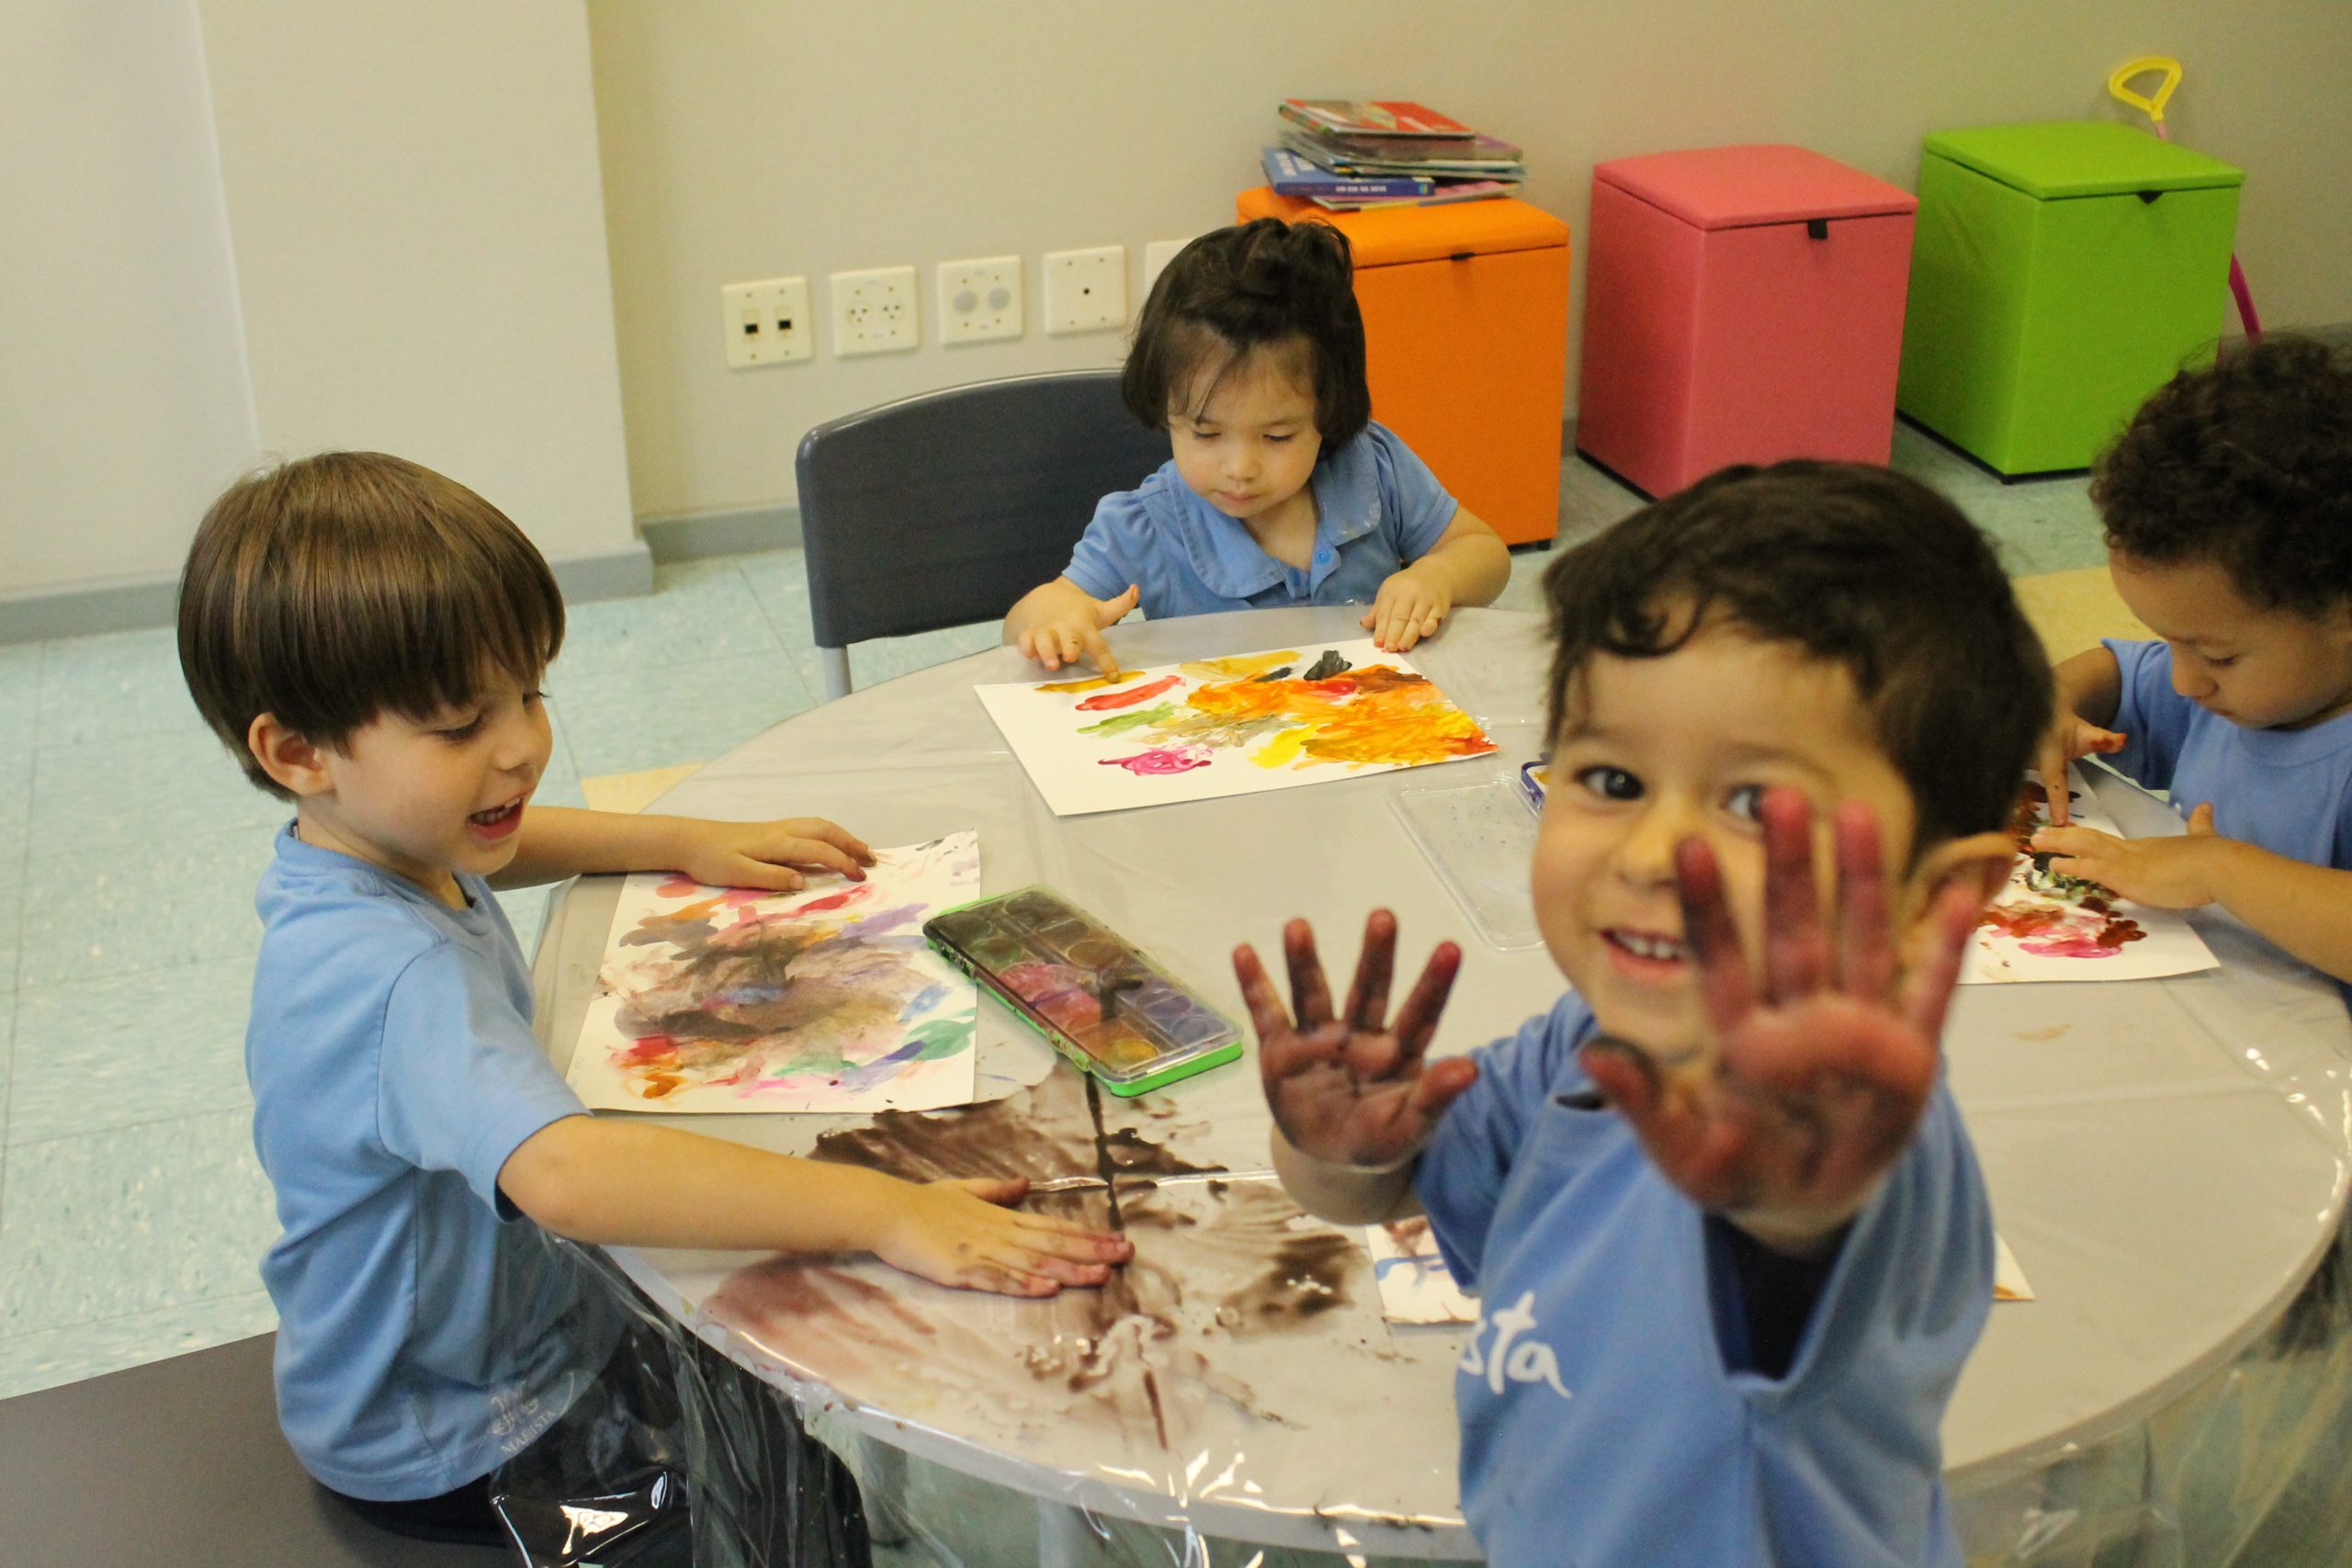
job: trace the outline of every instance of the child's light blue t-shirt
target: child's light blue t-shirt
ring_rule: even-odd
[[[1784,1377],[1746,1370],[1739,1284],[1721,1247],[1708,1246],[1703,1212],[1665,1180],[1616,1112],[1574,1103],[1593,1089],[1576,1055],[1595,1031],[1590,1011],[1575,994],[1476,1055],[1480,1078],[1447,1110],[1418,1168],[1417,1187],[1454,1276],[1481,1292],[1481,1317],[1456,1371],[1464,1508],[1490,1561],[1614,1568],[1671,1563],[1805,1563],[1810,1568],[1961,1563],[1940,1478],[1939,1424],[1951,1393],[1991,1306],[1994,1248],[1987,1200],[1956,1109],[1939,1084],[1907,1149],[1847,1235]]]
[[[1318,512],[1315,553],[1304,570],[1276,560],[1263,550],[1240,522],[1220,512],[1184,483],[1172,458],[1136,489],[1103,497],[1064,575],[1099,600],[1114,598],[1136,583],[1144,614],[1152,618],[1305,604],[1372,604],[1384,580],[1431,550],[1459,509],[1431,471],[1395,434],[1374,422],[1317,463],[1310,481]]]
[[[2173,689],[2168,646],[2160,641],[2104,640],[2120,670],[2120,701],[2111,728],[2126,736],[2126,747],[2104,760],[2146,787],[2169,791],[2173,807],[2185,818],[2200,803],[2213,805],[2215,832],[2304,863],[2352,870],[2352,713],[2295,731],[2246,728],[2217,716]]]
[[[295,1452],[321,1482],[369,1501],[428,1497],[469,1483],[527,1445],[576,1398],[605,1350],[556,1331],[578,1294],[542,1238],[501,1199],[495,1181],[505,1160],[532,1133],[583,1108],[533,1039],[529,980],[511,928],[483,881],[460,875],[469,908],[454,910],[402,877],[299,839],[288,827],[255,897],[264,929],[246,1043],[257,1152],[275,1190],[282,1232],[261,1268],[279,1317],[275,1371],[281,1424]]]

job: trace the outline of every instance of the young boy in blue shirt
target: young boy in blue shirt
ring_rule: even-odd
[[[2090,491],[2106,528],[2111,578],[2125,604],[2162,640],[2111,639],[2057,666],[2055,723],[2042,748],[2045,771],[2092,752],[2147,787],[2165,790],[2188,824],[2187,835],[2127,840],[2065,823],[2064,803],[2052,795],[2053,824],[2034,840],[2058,870],[2096,880],[2143,904],[2181,909],[2218,903],[2280,947],[2334,978],[2352,998],[2352,355],[2310,340],[2272,336],[2223,354],[2212,367],[2181,375],[2150,400],[2099,463]]]
[[[1994,1252],[1985,1192],[1940,1070],[1938,1037],[1968,931],[2014,858],[2004,827],[2047,709],[2047,666],[1990,548],[1947,501],[1885,469],[1794,462],[1718,473],[1570,552],[1546,574],[1554,632],[1550,780],[1532,874],[1540,929],[1572,990],[1510,1039],[1445,1060],[1424,1060],[1461,953],[1442,943],[1392,1022],[1386,1020],[1396,922],[1376,910],[1345,1005],[1334,1008],[1305,921],[1284,931],[1295,1021],[1247,946],[1235,964],[1259,1036],[1278,1169],[1294,1196],[1327,1218],[1367,1222],[1422,1204],[1453,1274],[1482,1295],[1482,1314],[1457,1369],[1465,1515],[1496,1564],[1954,1564],[1961,1561],[1939,1477],[1939,1418],[1990,1306]]]
[[[1204,234],[1182,250],[1157,280],[1140,315],[1121,384],[1125,405],[1146,427],[1170,431],[1173,457],[1138,489],[1104,497],[1064,573],[1024,596],[1006,617],[1003,637],[1051,671],[1085,658],[1107,676],[1118,671],[1101,632],[1140,605],[1150,618],[1296,604],[1368,604],[1361,622],[1382,648],[1402,652],[1436,631],[1454,604],[1487,604],[1510,579],[1509,553],[1492,528],[1453,500],[1425,463],[1392,432],[1373,421],[1361,313],[1353,294],[1348,239],[1328,224],[1265,219]]]
[[[196,705],[256,784],[294,805],[255,900],[264,924],[246,1048],[258,1149],[284,1227],[261,1269],[280,1318],[275,1364],[280,1419],[295,1453],[323,1485],[378,1524],[441,1538],[499,1540],[487,1482],[563,1417],[612,1346],[578,1342],[579,1301],[528,1224],[582,1243],[812,1252],[863,1249],[938,1282],[1030,1296],[1100,1282],[1129,1251],[1124,1240],[1016,1210],[1023,1181],[910,1183],[860,1168],[800,1160],[659,1126],[589,1116],[533,1038],[529,972],[492,890],[588,873],[675,869],[710,884],[795,888],[801,866],[861,877],[872,856],[854,836],[820,818],[732,824],[531,806],[552,741],[538,681],[562,642],[564,606],[544,559],[510,521],[469,489],[412,463],[376,454],[334,452],[243,479],[215,502],[198,532],[180,588],[179,653]]]

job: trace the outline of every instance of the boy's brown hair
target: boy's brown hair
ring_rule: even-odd
[[[533,685],[561,648],[565,621],[561,595],[541,554],[508,518],[469,489],[411,461],[378,453],[337,452],[291,461],[241,479],[215,502],[199,525],[179,587],[178,647],[183,673],[198,711],[259,787],[290,798],[262,769],[246,744],[253,720],[266,712],[310,741],[334,749],[387,710],[419,719],[472,700],[492,670]]]
[[[1943,840],[2004,827],[2012,812],[2035,742],[2048,725],[2052,700],[2048,660],[1987,540],[1949,500],[1917,481],[1881,468],[1803,459],[1726,468],[1651,504],[1557,559],[1544,576],[1555,648],[1546,735],[1556,737],[1574,705],[1576,682],[1595,653],[1646,659],[1672,654],[1717,616],[1758,639],[1792,644],[1810,657],[1845,668],[1873,722],[1880,748],[1907,783],[1917,814],[1913,856]]]

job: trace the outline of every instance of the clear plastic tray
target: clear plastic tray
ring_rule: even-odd
[[[1522,792],[1518,762],[1473,784],[1408,787],[1393,795],[1391,807],[1487,944],[1506,952],[1541,945],[1530,889],[1530,874],[1538,818]]]

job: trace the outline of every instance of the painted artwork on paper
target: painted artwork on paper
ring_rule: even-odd
[[[1455,1282],[1435,1240],[1428,1216],[1419,1214],[1364,1227],[1362,1233],[1372,1260],[1385,1320],[1394,1323],[1422,1325],[1476,1323],[1478,1315],[1476,1304]]]
[[[1052,809],[1062,816],[1252,793],[1481,755],[1498,749],[1473,719],[1406,660],[1359,638],[1318,649],[1283,649],[1128,671],[1120,675],[977,687],[977,694]]]
[[[865,881],[818,875],[794,894],[707,887],[671,874],[631,876],[625,885],[569,1077],[590,1108],[681,1112],[866,1111],[962,1105],[974,1098],[976,987],[931,950],[920,929],[928,917],[979,894],[978,836],[968,830],[915,846],[879,850]]]
[[[2214,968],[2218,962],[2181,912],[2146,908],[2120,897],[2104,886],[2053,870],[2051,856],[2030,850],[2030,840],[2050,819],[2045,788],[2038,778],[2028,778],[2010,826],[2021,851],[2006,886],[1984,913],[1962,966],[1962,983],[2155,978]],[[2079,825],[2122,836],[2075,770],[2069,770],[2069,817]]]

